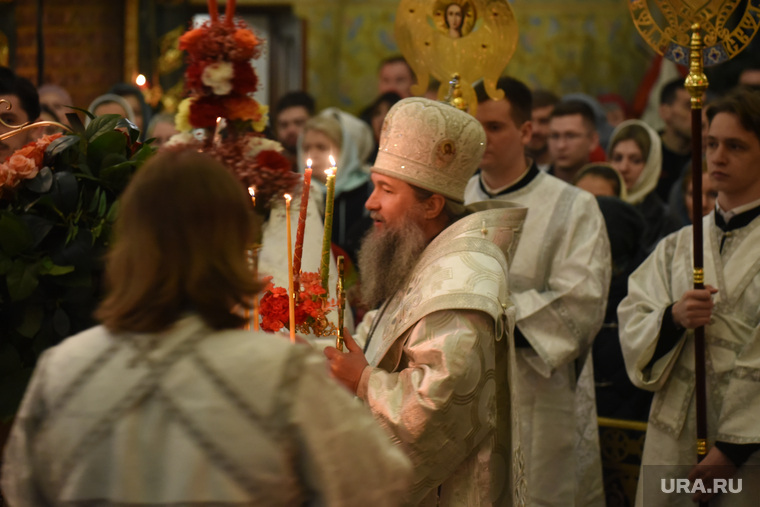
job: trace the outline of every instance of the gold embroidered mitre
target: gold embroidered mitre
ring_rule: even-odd
[[[378,154],[372,171],[378,173],[397,178],[460,203],[464,201],[465,186],[478,167],[485,148],[485,133],[479,122],[470,115],[444,103],[417,97],[402,100],[394,105],[386,116],[381,133]]]

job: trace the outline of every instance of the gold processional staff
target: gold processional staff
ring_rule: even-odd
[[[692,192],[694,207],[692,219],[693,227],[693,277],[695,289],[704,289],[703,250],[703,236],[701,211],[702,187],[702,114],[703,96],[708,87],[708,80],[703,71],[704,67],[720,64],[734,57],[748,45],[757,32],[760,21],[760,0],[632,0],[629,5],[634,24],[641,35],[654,50],[673,62],[690,67],[684,84],[691,96],[692,122]],[[695,351],[697,458],[700,462],[707,453],[706,389],[705,368],[705,345],[704,326],[694,329]]]

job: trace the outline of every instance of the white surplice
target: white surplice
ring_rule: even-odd
[[[407,490],[411,471],[409,461],[394,445],[365,408],[325,373],[324,359],[304,345],[295,346],[279,336],[235,330],[213,332],[198,317],[189,316],[161,335],[112,334],[100,325],[79,334],[46,351],[40,359],[7,443],[2,476],[3,493],[11,506],[141,506],[197,506],[381,505],[398,506]]]
[[[693,288],[692,227],[688,226],[665,238],[629,279],[629,294],[618,307],[621,343],[629,377],[636,386],[656,392],[650,413],[642,465],[671,465],[673,477],[683,477],[684,466],[696,464],[695,385],[693,331],[684,332],[672,350],[651,364],[666,308],[679,300],[685,291]],[[704,283],[716,287],[719,291],[713,296],[714,306],[711,323],[705,327],[706,353],[708,450],[716,440],[737,444],[760,443],[760,268],[760,218],[756,218],[748,225],[725,234],[715,225],[715,210],[703,219],[704,243]],[[710,505],[756,505],[757,497],[747,504],[742,503],[737,496],[710,500]],[[667,505],[693,505],[686,494],[677,499],[672,496],[663,498]],[[760,455],[756,451],[740,470],[737,478],[742,478],[749,465],[760,465]],[[639,481],[636,505],[644,505],[643,481]],[[649,496],[646,505],[658,505]]]
[[[409,505],[472,506],[494,505],[516,507],[524,505],[523,463],[512,432],[520,431],[514,423],[509,389],[514,353],[508,350],[513,326],[513,307],[509,298],[507,261],[524,216],[524,208],[515,208],[495,202],[491,210],[474,213],[457,221],[442,232],[427,246],[405,286],[379,310],[368,313],[357,330],[356,342],[365,347],[370,366],[364,370],[357,393],[367,404],[375,416],[412,460],[415,476],[409,499]]]
[[[565,507],[574,506],[583,507],[604,505],[604,500],[591,353],[591,345],[603,322],[611,274],[611,254],[604,220],[593,196],[533,167],[521,180],[514,191],[507,190],[492,199],[513,202],[528,207],[528,212],[520,242],[510,267],[510,288],[516,309],[516,325],[531,346],[517,349],[517,380],[515,386],[523,447],[526,461],[528,492],[531,505]],[[481,188],[480,175],[475,175],[468,183],[465,195],[466,204],[493,198]]]

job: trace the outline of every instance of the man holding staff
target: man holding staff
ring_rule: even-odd
[[[757,424],[760,414],[760,259],[757,246],[760,242],[760,92],[741,88],[710,106],[707,112],[709,127],[706,148],[707,171],[718,191],[716,209],[703,219],[704,235],[703,241],[705,289],[692,289],[692,227],[687,227],[665,238],[629,279],[629,294],[618,307],[621,341],[629,377],[636,386],[656,392],[649,418],[636,505],[693,505],[692,500],[706,501],[715,496],[714,479],[747,478],[752,466],[760,464],[760,431]],[[707,456],[696,467],[694,364],[693,328],[705,326],[708,448]],[[696,490],[687,494],[660,494],[660,479],[703,479],[705,491]],[[745,491],[746,495],[723,493],[711,500],[711,505],[757,505],[757,497]],[[669,465],[657,468],[657,481],[648,481],[647,465]],[[754,481],[744,480],[745,490]]]

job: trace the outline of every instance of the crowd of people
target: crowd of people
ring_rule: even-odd
[[[96,316],[101,323],[42,354],[6,446],[2,475],[3,493],[11,504],[198,505],[491,505],[602,506],[605,502],[597,416],[648,422],[642,466],[659,465],[656,494],[640,475],[636,505],[691,505],[694,499],[722,505],[756,505],[757,498],[694,490],[675,499],[659,489],[659,477],[756,481],[752,466],[760,463],[760,255],[760,90],[748,81],[722,96],[712,96],[704,110],[702,204],[694,211],[690,96],[680,78],[663,85],[658,99],[663,131],[627,114],[624,102],[573,93],[564,97],[505,76],[497,81],[505,97],[494,101],[479,83],[474,117],[432,97],[412,97],[413,72],[401,57],[381,63],[377,98],[357,116],[333,107],[317,112],[314,100],[305,90],[285,93],[274,106],[269,134],[280,142],[296,173],[310,160],[317,203],[323,206],[329,154],[337,161],[332,253],[344,255],[356,276],[348,298],[358,327],[345,335],[346,351],[327,346],[321,353],[263,333],[253,339],[232,309],[249,303],[263,288],[247,274],[246,248],[253,229],[249,196],[224,167],[201,153],[159,152],[133,179],[121,201],[116,240],[106,262],[106,291]],[[38,90],[8,69],[0,69],[0,98],[14,106],[1,119],[13,125],[47,116],[63,123],[71,99],[62,88],[47,84]],[[120,113],[159,146],[175,132],[171,115],[153,114],[138,89],[121,83],[89,104],[93,114]],[[693,329],[704,326],[707,344],[708,453],[699,465],[696,457]],[[692,289],[692,217],[704,224],[705,289]],[[2,160],[38,135],[32,130],[0,143]],[[461,35],[462,9],[448,8],[445,22],[453,38]],[[192,220],[196,209],[206,210],[203,222]]]

